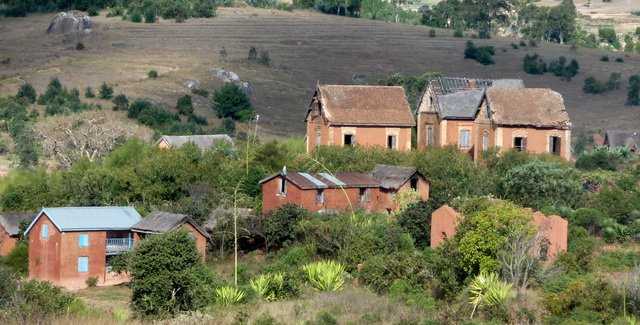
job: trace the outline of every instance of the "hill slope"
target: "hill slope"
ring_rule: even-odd
[[[192,19],[180,25],[166,20],[158,24],[135,24],[116,18],[96,17],[97,26],[91,35],[80,39],[87,48],[83,51],[72,50],[77,39],[44,34],[51,15],[36,15],[26,18],[6,19],[0,22],[0,54],[12,59],[9,64],[0,65],[0,93],[14,93],[21,79],[31,81],[41,92],[51,77],[58,76],[65,85],[83,88],[87,85],[97,87],[103,80],[115,84],[117,93],[122,92],[132,97],[148,97],[174,106],[177,98],[186,92],[183,81],[196,78],[210,91],[221,84],[208,70],[218,67],[230,69],[253,85],[253,100],[261,117],[260,128],[271,135],[303,134],[304,126],[303,120],[310,96],[316,83],[353,83],[353,74],[364,75],[369,82],[392,73],[417,74],[428,72],[439,72],[446,75],[491,78],[523,78],[528,87],[549,87],[563,94],[571,117],[576,128],[594,130],[602,128],[640,128],[640,108],[625,107],[627,76],[640,72],[640,56],[624,56],[625,63],[614,62],[613,57],[623,56],[609,54],[612,62],[600,62],[603,51],[585,49],[571,50],[568,45],[542,44],[535,48],[511,49],[512,39],[477,40],[476,43],[497,46],[496,66],[485,66],[462,58],[466,39],[452,37],[443,31],[434,39],[427,36],[428,28],[332,16],[303,11],[288,12],[242,8],[220,8],[218,17],[211,19]],[[526,75],[522,70],[522,59],[526,53],[541,53],[548,61],[561,55],[578,59],[582,72],[570,83],[548,74],[543,76]],[[621,89],[602,95],[585,95],[581,89],[585,78],[591,75],[605,81],[610,72],[621,72],[625,81]],[[270,67],[246,61],[250,46],[269,51],[272,62]],[[196,97],[196,112],[215,119],[205,98]],[[153,80],[145,78],[150,69],[159,70],[160,78]],[[226,58],[220,56],[223,46],[228,54]]]

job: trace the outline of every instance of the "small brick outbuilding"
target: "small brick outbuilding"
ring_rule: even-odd
[[[30,224],[36,215],[33,213],[13,213],[9,212],[0,214],[0,256],[6,256],[14,249],[20,236],[20,228],[22,224]]]
[[[556,215],[546,216],[540,212],[534,212],[532,216],[532,222],[538,230],[538,234],[546,241],[547,247],[547,260],[553,260],[559,253],[567,250],[568,238],[568,222],[564,219]],[[431,224],[430,243],[431,247],[437,247],[444,241],[455,236],[458,223],[461,221],[462,216],[459,212],[447,205],[444,205],[433,212],[431,218]]]
[[[138,241],[148,235],[159,234],[182,229],[188,231],[191,236],[195,241],[198,250],[204,261],[206,257],[207,244],[211,239],[208,233],[188,216],[183,214],[179,214],[157,211],[150,214],[141,220],[130,229],[134,235],[134,240]]]
[[[391,212],[397,209],[394,199],[397,193],[411,189],[417,191],[421,200],[427,200],[429,196],[429,182],[413,167],[377,165],[371,173],[342,172],[334,175],[327,173],[286,172],[286,168],[281,172],[264,179],[260,182],[263,199],[262,211],[264,215],[286,204],[294,204],[302,207],[312,212],[330,212],[362,209],[368,212]]]

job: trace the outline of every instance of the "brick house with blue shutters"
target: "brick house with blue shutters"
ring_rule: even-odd
[[[86,286],[86,280],[92,277],[98,279],[98,285],[111,285],[125,282],[129,280],[127,275],[116,274],[110,271],[109,262],[112,257],[132,249],[134,244],[133,234],[130,229],[142,219],[140,215],[133,207],[65,207],[63,208],[43,208],[36,216],[25,232],[29,242],[29,278],[47,281],[69,289],[78,289]]]

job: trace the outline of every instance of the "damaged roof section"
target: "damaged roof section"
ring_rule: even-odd
[[[407,127],[416,126],[403,88],[399,86],[374,86],[352,85],[319,85],[316,93],[316,97],[324,113],[325,118],[331,123],[335,125],[370,126],[402,126]]]
[[[379,185],[378,181],[371,176],[365,173],[347,172],[337,173],[333,175],[326,173],[289,172],[285,174],[281,173],[269,177],[262,180],[260,183],[261,184],[279,176],[284,177],[293,184],[302,189],[315,189],[338,188],[359,188],[378,187]]]
[[[375,167],[372,173],[372,175],[375,179],[379,181],[380,187],[386,189],[390,189],[397,190],[408,181],[415,176],[419,174],[415,167],[409,167],[386,165],[382,165],[380,164]]]
[[[486,99],[492,121],[498,125],[515,126],[530,126],[542,128],[548,128],[569,129],[571,125],[570,119],[565,107],[562,95],[550,89],[536,88],[511,89],[507,88],[491,88],[486,90]]]
[[[199,232],[207,238],[210,238],[209,234],[194,222],[188,215],[159,211],[157,211],[150,214],[131,227],[131,230],[135,232],[150,233],[154,233],[158,234],[176,230],[183,225],[188,223],[192,226]]]

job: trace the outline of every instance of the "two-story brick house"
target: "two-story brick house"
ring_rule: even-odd
[[[415,122],[403,88],[398,86],[329,85],[318,85],[310,104],[305,121],[307,125],[306,141],[307,152],[311,152],[317,147],[322,145],[343,146],[351,146],[356,145],[368,147],[376,146],[393,150],[406,151],[411,150],[411,135]]]
[[[370,173],[343,172],[334,174],[324,173],[287,172],[285,168],[279,173],[263,179],[260,183],[263,197],[262,211],[264,215],[286,204],[295,204],[313,212],[326,212],[349,211],[361,209],[368,212],[391,212],[397,208],[394,198],[397,193],[409,189],[413,189],[418,192],[422,200],[427,200],[429,196],[429,183],[414,167],[406,167],[379,165]]]
[[[519,150],[534,153],[546,153],[555,154],[569,160],[570,156],[571,123],[560,94],[549,89],[525,88],[521,80],[504,79],[494,80],[455,78],[438,78],[429,83],[420,102],[417,114],[417,144],[419,149],[427,149],[431,147],[456,146],[462,151],[467,153],[475,160],[479,159],[483,151],[493,148],[501,150]]]
[[[109,262],[112,257],[132,249],[134,242],[131,227],[140,221],[141,217],[133,207],[65,207],[63,208],[43,208],[36,216],[25,232],[29,242],[29,278],[49,281],[57,285],[72,289],[85,287],[86,280],[92,277],[98,279],[98,285],[110,285],[128,281],[128,276],[110,272]]]

